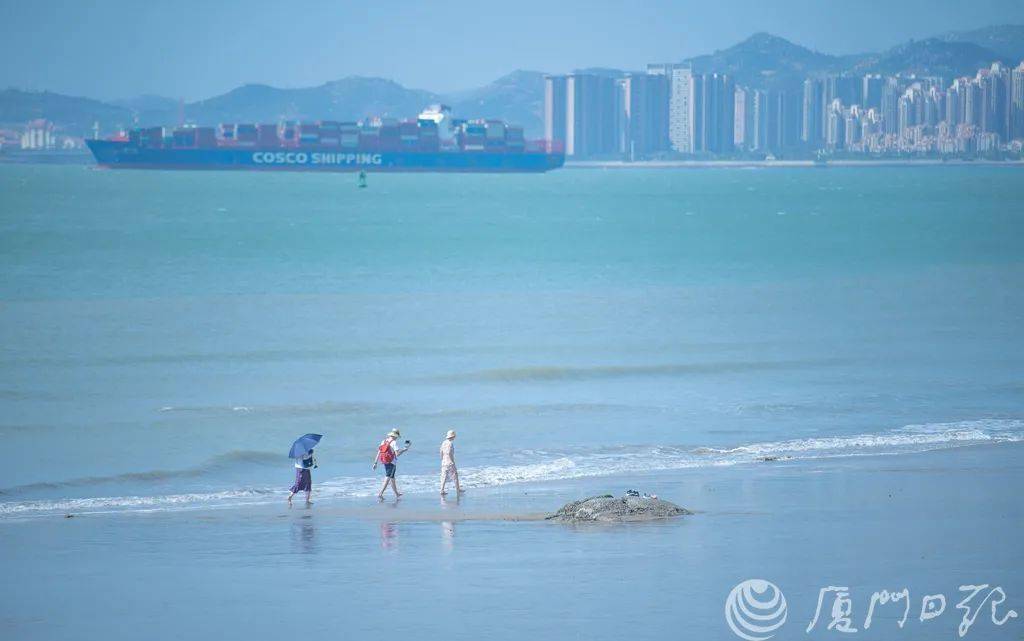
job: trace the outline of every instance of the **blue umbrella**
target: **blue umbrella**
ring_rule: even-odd
[[[293,459],[298,458],[302,458],[319,443],[322,438],[321,434],[305,434],[294,442],[291,448],[288,456]]]

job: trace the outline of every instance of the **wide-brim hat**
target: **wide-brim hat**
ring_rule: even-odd
[[[448,430],[446,434],[446,438],[449,439],[455,438],[456,434],[457,433],[453,430]]]
[[[401,436],[400,431],[396,428],[397,429],[392,429],[388,434],[388,436],[395,437],[399,437]]]

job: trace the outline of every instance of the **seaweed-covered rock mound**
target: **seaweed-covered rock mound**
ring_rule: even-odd
[[[634,522],[655,520],[691,514],[691,512],[672,503],[653,497],[629,495],[618,497],[610,495],[602,495],[579,500],[568,503],[546,519],[568,523],[599,522]]]

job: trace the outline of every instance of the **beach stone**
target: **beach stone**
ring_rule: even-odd
[[[568,503],[555,513],[548,516],[547,519],[567,523],[602,522],[636,522],[656,520],[691,514],[693,513],[670,502],[656,498],[650,498],[631,496],[615,497],[610,494],[586,498]]]

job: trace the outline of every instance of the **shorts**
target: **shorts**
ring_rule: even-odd
[[[396,473],[396,464],[392,463],[385,463],[384,465],[385,473],[386,478],[394,478]]]

